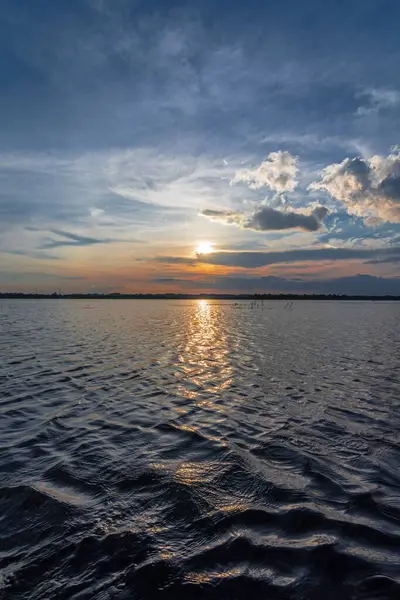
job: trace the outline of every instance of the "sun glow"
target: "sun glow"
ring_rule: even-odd
[[[209,254],[213,252],[213,245],[209,242],[205,241],[198,244],[195,249],[196,254]]]

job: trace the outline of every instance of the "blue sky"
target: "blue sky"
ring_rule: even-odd
[[[398,39],[400,4],[395,0],[266,1],[208,1],[190,2],[105,0],[3,1],[0,6],[1,149],[0,164],[0,290],[125,291],[281,291],[376,292],[400,293],[399,265],[400,231],[400,53]],[[210,241],[215,252],[196,255],[197,244]]]

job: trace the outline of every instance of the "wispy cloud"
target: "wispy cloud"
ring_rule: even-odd
[[[367,100],[366,104],[358,107],[357,110],[357,115],[364,117],[375,114],[382,110],[400,106],[400,92],[392,89],[372,89],[367,90],[360,95]]]
[[[22,284],[29,285],[38,285],[54,282],[61,283],[66,282],[64,283],[79,282],[84,281],[84,277],[80,276],[45,272],[33,270],[29,271],[21,271],[15,272],[0,270],[0,285],[7,286],[12,286]]]
[[[11,255],[27,257],[35,259],[42,261],[43,260],[58,260],[61,258],[57,255],[46,252],[38,250],[26,249],[14,249],[0,248],[0,254],[7,254]]]
[[[376,264],[374,265],[389,263],[396,263],[400,262],[400,255],[394,255],[392,256],[387,256],[382,258],[374,259],[373,259],[366,261],[366,264]]]
[[[54,214],[66,205],[65,193],[70,193],[68,205],[70,209],[81,206],[87,214],[97,208],[95,203],[112,194],[126,198],[133,204],[178,208],[196,208],[207,202],[232,202],[243,197],[243,191],[233,189],[228,185],[241,159],[237,156],[224,161],[221,157],[193,152],[189,153],[177,148],[173,151],[165,148],[143,147],[127,149],[117,149],[80,154],[68,154],[63,158],[40,153],[28,155],[17,153],[0,155],[0,170],[4,184],[15,190],[16,172],[24,178],[17,183],[17,190],[23,192],[22,183],[29,183],[32,208],[39,211],[42,204],[37,196],[45,183],[45,199],[44,208]],[[54,187],[58,183],[58,195],[54,195]],[[28,203],[29,196],[23,194],[23,200]]]
[[[84,236],[79,235],[60,230],[52,230],[52,233],[65,239],[58,240],[52,240],[47,241],[38,247],[41,249],[51,249],[68,246],[89,246],[97,244],[105,244],[117,241],[112,239],[101,239]]]

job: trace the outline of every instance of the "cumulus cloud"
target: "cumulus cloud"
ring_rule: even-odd
[[[375,155],[368,159],[356,158],[347,158],[341,163],[328,165],[321,173],[321,180],[310,185],[309,189],[318,191],[322,190],[326,191],[334,198],[344,203],[349,214],[364,218],[367,225],[376,225],[377,219],[389,222],[400,223],[400,153],[394,152],[386,156]]]
[[[263,162],[257,167],[253,169],[242,169],[237,171],[234,178],[229,182],[233,185],[242,182],[247,183],[250,188],[256,190],[267,187],[279,193],[289,192],[293,192],[297,185],[296,176],[299,170],[297,166],[297,159],[286,151],[279,151],[275,152],[271,152]]]
[[[329,211],[323,206],[317,206],[309,215],[302,212],[297,212],[292,210],[284,211],[277,210],[271,207],[263,206],[257,210],[251,215],[247,217],[244,213],[219,210],[205,210],[200,214],[211,220],[236,225],[244,229],[250,229],[256,231],[277,231],[291,229],[301,229],[307,231],[316,231],[320,229],[324,218]]]

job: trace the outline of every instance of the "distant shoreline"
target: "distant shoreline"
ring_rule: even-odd
[[[323,294],[181,294],[177,293],[163,294],[122,294],[117,293],[105,294],[60,294],[56,293],[50,294],[30,294],[14,292],[8,292],[4,293],[0,293],[0,299],[54,299],[61,300],[65,299],[88,300],[108,299],[131,300],[199,300],[203,299],[216,300],[250,300],[254,301],[269,300],[338,300],[391,301],[400,301],[400,296],[380,295],[382,296],[357,295]]]

